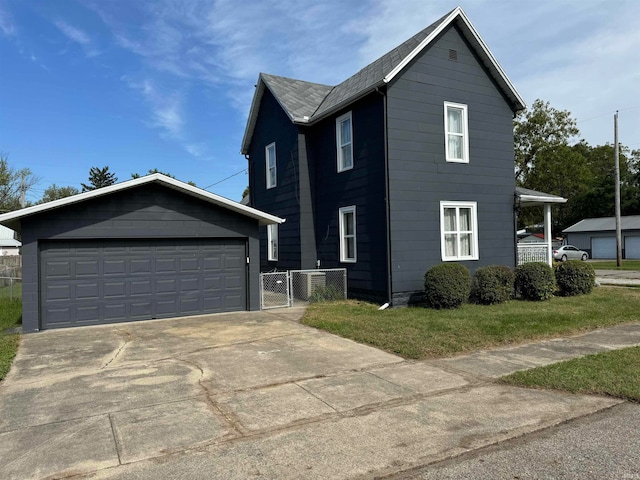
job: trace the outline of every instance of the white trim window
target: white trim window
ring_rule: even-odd
[[[477,202],[448,202],[442,201],[440,205],[441,249],[442,261],[471,260],[479,260],[478,248]]]
[[[277,178],[276,155],[276,146],[275,141],[265,147],[266,173],[266,188],[269,189],[275,187],[277,184]]]
[[[448,102],[444,102],[444,117],[445,139],[445,157],[447,162],[465,163],[469,163],[468,114],[467,105]]]
[[[336,135],[337,157],[337,171],[340,172],[354,168],[353,167],[353,157],[352,134],[352,119],[351,112],[349,112],[336,119]]]
[[[356,224],[356,206],[347,206],[339,209],[339,225],[340,247],[340,261],[354,263],[357,261]]]
[[[269,261],[278,261],[278,224],[272,224],[267,226],[267,253]]]

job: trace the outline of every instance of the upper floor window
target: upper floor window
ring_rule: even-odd
[[[445,139],[445,155],[447,162],[469,163],[468,115],[467,114],[467,105],[445,102],[444,107]]]
[[[274,261],[278,260],[278,224],[267,225],[267,237],[268,261]]]
[[[352,119],[351,112],[350,112],[341,116],[336,119],[336,133],[337,155],[337,171],[340,172],[353,168],[352,128]]]
[[[478,260],[477,202],[440,202],[441,246],[442,261],[469,260]]]
[[[350,206],[348,207],[339,208],[339,223],[340,245],[340,262],[350,262],[355,263],[357,258],[356,235],[356,206]]]
[[[270,144],[265,147],[266,169],[266,187],[267,189],[275,187],[277,185],[276,164],[276,146],[275,142]]]

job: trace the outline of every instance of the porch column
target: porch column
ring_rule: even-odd
[[[551,206],[549,203],[545,203],[544,208],[544,235],[547,249],[547,253],[546,257],[549,265],[552,266],[552,238],[551,215]]]

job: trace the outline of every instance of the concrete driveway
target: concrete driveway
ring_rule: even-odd
[[[489,378],[469,373],[448,362],[412,362],[299,324],[300,308],[274,311],[228,314],[41,332],[24,336],[11,373],[0,386],[0,469],[3,478],[53,478],[77,476],[96,478],[311,479],[368,478],[393,473],[467,452],[615,405],[617,400],[522,389],[492,384]]]

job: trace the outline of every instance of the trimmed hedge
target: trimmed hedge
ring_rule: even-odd
[[[537,301],[546,300],[552,297],[556,287],[555,276],[552,267],[543,262],[533,262],[520,265],[515,269],[515,279],[514,286],[517,295],[526,300],[532,300]]]
[[[559,293],[564,296],[572,296],[591,293],[595,285],[595,272],[592,265],[578,260],[571,260],[560,264],[556,268],[555,274]]]
[[[426,303],[432,308],[437,309],[450,309],[459,307],[468,300],[470,292],[471,282],[471,276],[469,271],[465,266],[455,263],[443,263],[433,267],[426,272],[424,279]]]
[[[508,266],[492,265],[491,266],[481,267],[476,270],[472,281],[470,298],[472,302],[487,305],[503,303],[510,299],[512,295],[514,287],[514,273]]]

